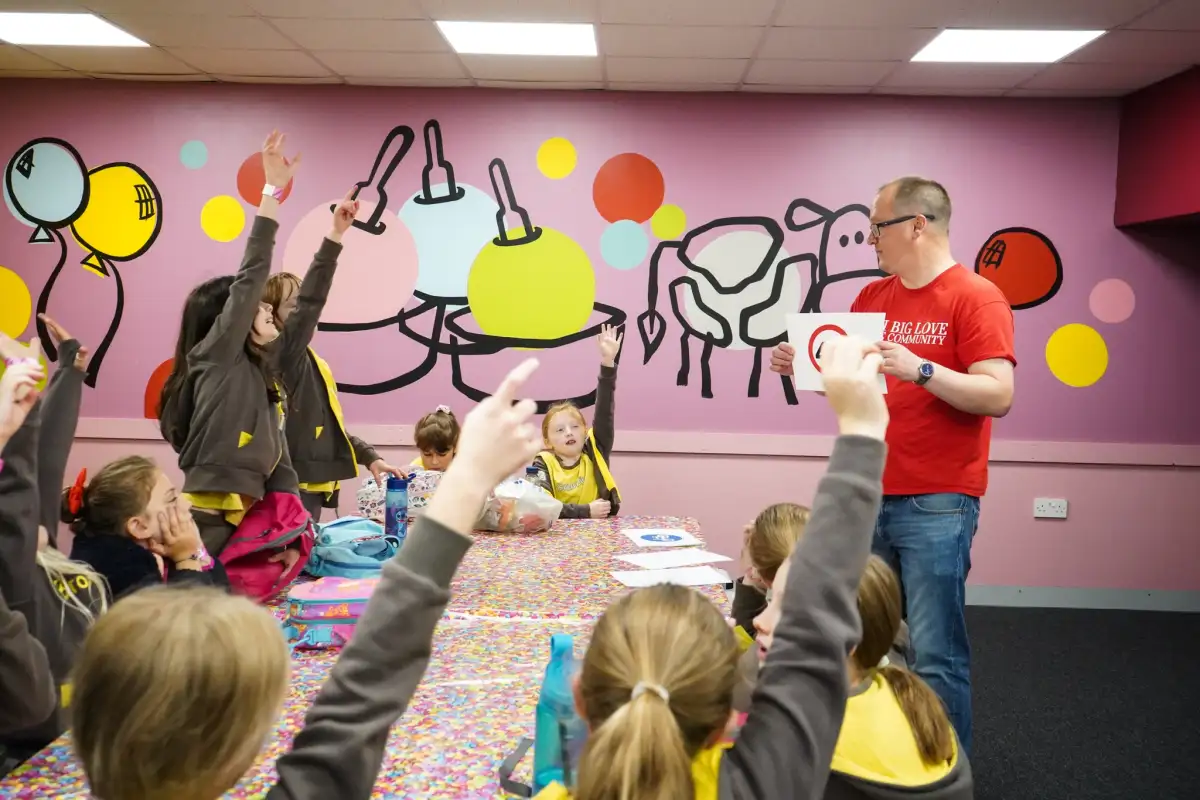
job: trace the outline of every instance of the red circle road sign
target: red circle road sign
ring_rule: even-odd
[[[813,366],[819,374],[821,371],[814,348],[817,338],[822,334],[832,331],[844,336],[848,334],[837,325],[827,324],[816,328],[810,337],[808,345],[808,355]]]

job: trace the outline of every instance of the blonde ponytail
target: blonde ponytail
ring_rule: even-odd
[[[579,692],[591,733],[582,754],[574,796],[579,800],[676,800],[693,796],[691,764],[697,753],[720,736],[731,710],[738,652],[733,632],[713,604],[689,588],[662,584],[628,594],[611,605],[597,623],[580,675]]]
[[[99,612],[104,613],[108,607],[108,589],[106,579],[86,564],[72,560],[55,548],[51,546],[38,551],[36,561],[63,602],[62,616],[64,620],[67,608],[71,608],[83,616],[89,624],[94,623],[96,615],[91,604],[82,598],[93,597],[98,598]]]
[[[951,725],[941,700],[932,689],[920,677],[905,669],[894,666],[888,666],[879,670],[879,674],[887,681],[911,728],[922,760],[928,766],[945,765],[954,757],[954,739]]]

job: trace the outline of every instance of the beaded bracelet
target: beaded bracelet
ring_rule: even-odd
[[[23,357],[19,358],[5,358],[4,362],[7,367],[12,367],[20,365],[41,366],[41,362],[37,359],[32,357]]]

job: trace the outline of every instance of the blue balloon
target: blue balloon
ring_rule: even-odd
[[[88,183],[87,171],[78,154],[65,143],[57,140],[41,139],[30,142],[18,149],[9,162],[5,176],[5,183],[13,206],[21,217],[47,227],[60,227],[74,220],[85,207]]]
[[[29,220],[20,214],[13,202],[7,186],[7,182],[0,182],[3,190],[3,198],[6,206],[15,219],[27,226],[37,228],[38,224]]]
[[[610,266],[619,270],[629,270],[635,268],[645,260],[649,247],[648,237],[640,224],[631,220],[620,220],[611,225],[601,234],[600,245],[602,258]]]
[[[469,271],[481,249],[498,235],[496,216],[499,206],[490,195],[468,184],[456,183],[465,192],[460,199],[443,202],[419,202],[420,194],[413,196],[403,206],[398,215],[413,235],[418,253],[418,274],[416,290],[437,297],[466,297]],[[433,199],[450,195],[449,186],[445,183],[431,186],[430,193]]]
[[[208,155],[207,147],[202,141],[196,140],[191,140],[182,145],[180,152],[180,158],[181,162],[186,168],[194,170],[202,168],[207,163]]]

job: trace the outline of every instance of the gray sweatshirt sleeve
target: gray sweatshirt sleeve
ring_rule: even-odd
[[[58,706],[58,696],[56,684],[51,673],[45,649],[29,631],[24,617],[18,612],[11,610],[0,594],[0,734],[22,730],[38,725],[47,720]]]
[[[615,389],[617,368],[601,366],[598,382],[595,411],[593,417],[593,431],[597,446],[606,461],[610,460],[615,437]]]
[[[311,709],[291,751],[280,758],[277,764],[279,779],[268,795],[268,800],[367,800],[380,770],[390,728],[406,709],[429,663],[434,630],[449,600],[449,585],[472,540],[426,517],[418,518],[398,555],[384,566],[381,579],[356,629]]]
[[[12,607],[24,610],[35,601],[35,580],[44,580],[44,574],[36,567],[37,531],[39,516],[39,502],[37,488],[37,454],[39,443],[41,405],[41,400],[34,405],[21,428],[15,432],[3,449],[0,471],[0,591]]]
[[[882,496],[881,481],[886,449],[882,441],[856,436],[840,436],[836,441],[826,474],[820,481],[810,521],[791,559],[781,616],[769,654],[759,674],[748,717],[735,745],[725,754],[720,768],[718,797],[722,800],[821,798],[827,782],[831,760],[843,718],[848,691],[846,659],[861,635],[857,606],[857,587],[869,556],[871,540]]]
[[[61,343],[58,365],[41,399],[43,423],[39,443],[37,478],[40,501],[39,523],[46,527],[52,544],[57,544],[56,532],[58,528],[60,499],[68,459],[76,433],[85,373],[75,368],[73,363],[81,345],[76,339]]]
[[[302,281],[297,299],[297,306],[284,325],[279,338],[273,345],[285,383],[289,386],[294,385],[294,376],[307,356],[307,350],[317,329],[317,325],[330,291],[336,270],[338,257],[342,250],[342,245],[325,237],[316,253]]]
[[[247,241],[241,265],[231,287],[228,299],[208,334],[188,355],[189,361],[200,363],[226,364],[231,362],[242,352],[258,311],[269,274],[278,222],[265,217],[256,216]]]
[[[378,452],[369,444],[364,440],[350,434],[347,435],[354,451],[355,458],[355,462],[361,466],[368,467],[373,463],[380,459]]]

